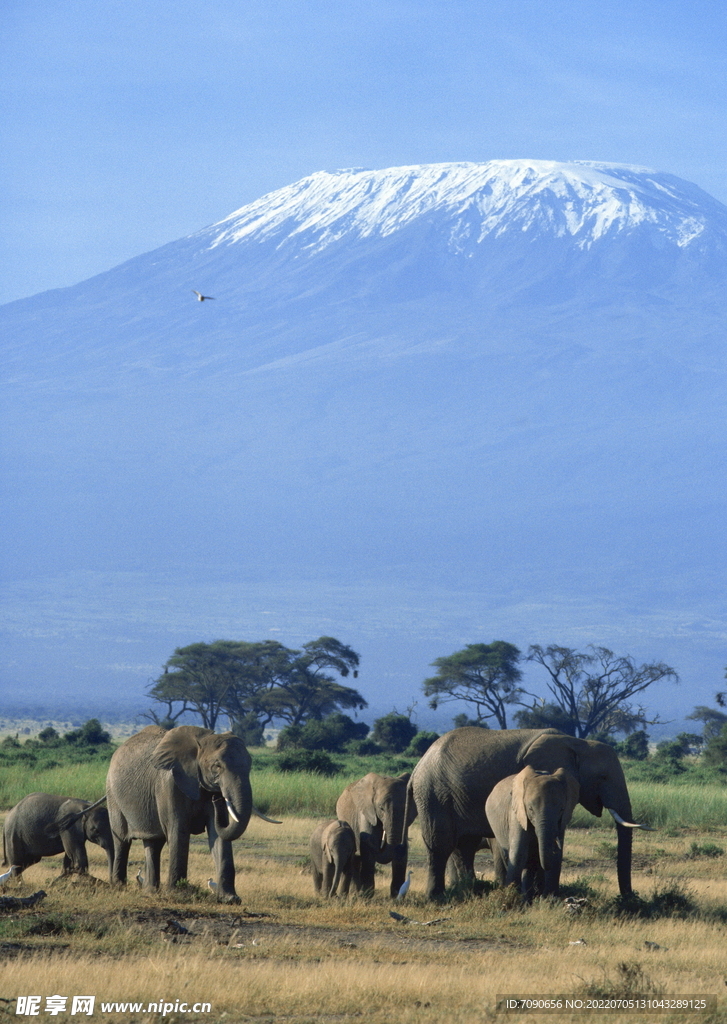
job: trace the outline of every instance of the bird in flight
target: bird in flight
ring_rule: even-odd
[[[215,297],[207,296],[202,294],[193,288],[192,290],[198,297],[198,301],[202,302],[206,300],[214,300]]]

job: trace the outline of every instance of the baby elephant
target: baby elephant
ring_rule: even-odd
[[[340,882],[342,895],[347,896],[351,883],[356,845],[355,834],[349,824],[340,820],[326,821],[317,826],[310,839],[310,851],[314,886],[317,893],[332,897],[336,895]]]
[[[63,874],[73,873],[84,874],[88,872],[88,862],[85,845],[88,840],[102,847],[107,855],[110,878],[113,864],[113,838],[106,808],[98,806],[102,801],[91,804],[84,800],[42,793],[33,793],[23,798],[6,816],[3,833],[4,863],[13,867],[15,876],[44,857],[64,853]]]
[[[538,771],[527,765],[520,773],[505,778],[494,787],[485,804],[486,815],[495,837],[494,857],[501,853],[506,869],[505,885],[515,883],[528,901],[535,895],[557,895],[562,864],[564,833],[579,798],[579,783],[571,773],[561,767],[553,773]]]

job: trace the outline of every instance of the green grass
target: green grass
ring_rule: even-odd
[[[29,793],[43,792],[75,797],[91,801],[99,798],[104,794],[107,769],[107,763],[87,763],[61,765],[57,767],[35,769],[17,765],[6,767],[0,774],[0,808],[7,809],[13,806]]]
[[[251,778],[255,805],[269,815],[333,816],[337,798],[345,786],[371,771],[387,775],[397,775],[412,768],[415,760],[385,755],[366,757],[337,754],[332,757],[343,766],[336,776],[326,777],[308,772],[282,773],[276,770],[277,753],[269,748],[252,749],[253,767]],[[672,783],[634,781],[629,783],[634,819],[660,829],[713,829],[723,827],[727,819],[727,788],[722,784],[688,784],[681,781]],[[6,761],[0,774],[0,808],[9,809],[28,793],[41,791],[95,800],[104,793],[107,768],[107,760],[96,760],[85,763],[68,763],[50,767],[23,761]],[[598,820],[579,806],[574,814],[572,824],[577,827],[613,829],[613,822],[607,812]]]
[[[704,785],[665,784],[633,782],[628,784],[632,803],[634,821],[647,824],[654,828],[698,828],[704,830],[723,827],[727,819],[727,788],[718,784]],[[600,819],[595,818],[579,805],[573,816],[571,824],[576,827],[596,827],[613,828],[613,819],[606,811]]]

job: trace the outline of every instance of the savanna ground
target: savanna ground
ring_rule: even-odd
[[[142,844],[134,843],[127,890],[111,890],[105,881],[105,854],[89,844],[92,878],[59,878],[61,857],[43,860],[5,888],[6,895],[28,895],[42,888],[48,897],[35,907],[0,915],[0,1013],[17,1021],[16,996],[41,994],[40,1019],[47,995],[96,995],[95,1020],[138,1022],[162,1019],[160,1012],[102,1013],[100,1002],[211,1003],[210,1014],[167,1011],[163,1019],[268,1022],[450,1022],[543,1019],[542,1014],[496,1012],[497,996],[607,998],[713,996],[717,1007],[706,1011],[658,1013],[671,1022],[727,1023],[727,793],[720,789],[675,793],[676,787],[632,786],[635,807],[660,830],[634,836],[634,886],[642,900],[623,907],[616,898],[615,829],[579,810],[567,835],[562,895],[586,899],[579,913],[570,912],[562,900],[539,901],[525,908],[514,894],[479,883],[480,893],[436,906],[424,900],[425,857],[417,824],[411,829],[412,888],[403,904],[387,899],[386,868],[381,869],[374,898],[325,901],[314,894],[308,867],[308,839],[318,818],[281,810],[280,788],[293,784],[271,777],[254,780],[256,799],[268,813],[285,819],[280,827],[253,819],[244,837],[235,844],[240,906],[219,906],[207,886],[212,863],[203,837],[193,837],[188,885],[152,896],[144,896],[133,879],[142,861]],[[573,1013],[560,1010],[554,1019],[632,1021],[643,1017],[636,1011]],[[294,785],[312,789],[326,805],[348,780],[308,778]],[[479,854],[477,871],[491,878],[490,858]],[[390,911],[409,917],[408,923],[393,919]],[[57,1019],[89,1019],[61,1013]]]

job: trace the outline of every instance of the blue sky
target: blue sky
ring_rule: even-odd
[[[366,0],[253,0],[63,0],[6,0],[0,49],[4,161],[1,171],[3,270],[0,303],[76,282],[215,221],[262,194],[320,169],[514,157],[605,160],[646,165],[686,177],[727,203],[727,9],[715,0],[555,0]]]

